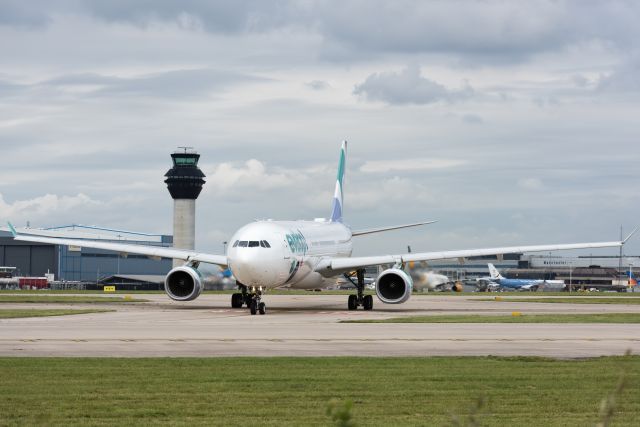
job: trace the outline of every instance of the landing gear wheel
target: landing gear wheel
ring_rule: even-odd
[[[370,295],[365,295],[363,301],[363,306],[364,310],[369,311],[367,310],[372,310],[373,306],[373,297]]]
[[[256,315],[258,306],[258,304],[256,300],[252,300],[250,304],[250,311],[251,315]]]
[[[348,310],[356,310],[357,308],[357,296],[355,295],[349,295],[348,298]]]
[[[262,315],[266,314],[266,304],[262,302],[261,301],[258,305],[258,311],[260,315]]]
[[[231,299],[231,307],[234,308],[241,308],[243,304],[243,297],[241,293],[233,293]]]

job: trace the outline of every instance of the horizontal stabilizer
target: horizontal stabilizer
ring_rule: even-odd
[[[430,224],[437,222],[436,220],[429,221],[416,223],[384,227],[366,229],[362,230],[353,231],[351,236],[357,236],[370,234],[387,231],[400,229],[413,227]]]

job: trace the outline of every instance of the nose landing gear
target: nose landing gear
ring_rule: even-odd
[[[348,310],[356,310],[358,306],[362,306],[365,311],[372,310],[373,306],[373,297],[370,295],[364,295],[364,269],[358,269],[356,273],[357,282],[354,282],[349,274],[345,273],[344,275],[346,279],[356,286],[357,291],[357,295],[349,295],[348,300]]]
[[[261,299],[263,291],[262,287],[253,287],[249,290],[245,285],[238,283],[238,286],[242,293],[233,293],[231,299],[231,304],[232,308],[240,308],[245,304],[249,309],[251,315],[259,314],[262,315],[266,314],[266,305]]]

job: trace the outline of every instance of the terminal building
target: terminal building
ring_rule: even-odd
[[[53,275],[55,281],[70,282],[99,282],[111,276],[124,275],[165,275],[171,270],[172,260],[163,258],[153,259],[143,255],[129,254],[125,255],[104,250],[15,241],[6,228],[0,228],[0,266],[8,266],[15,267],[14,276],[43,276],[48,273]],[[80,225],[69,225],[42,229],[18,228],[19,233],[62,238],[96,240],[168,247],[172,246],[174,238],[170,235],[152,234]]]

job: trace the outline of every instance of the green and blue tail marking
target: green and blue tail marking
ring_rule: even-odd
[[[11,223],[9,222],[7,222],[9,228],[14,238],[15,236],[16,238],[17,233],[15,229]]]
[[[340,156],[336,185],[333,200],[331,217],[330,218],[331,222],[342,222],[343,210],[343,187],[346,159],[347,141],[343,141],[341,149]]]

